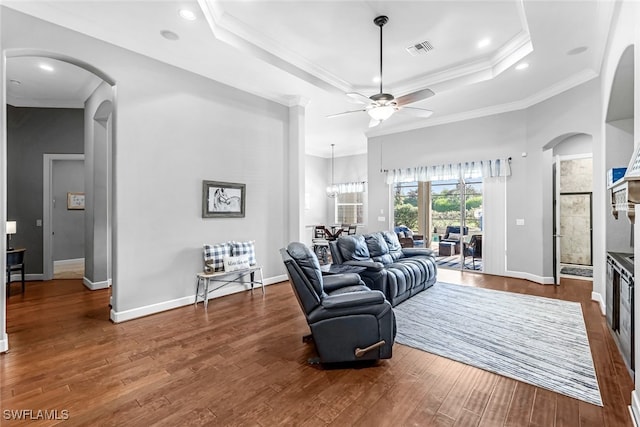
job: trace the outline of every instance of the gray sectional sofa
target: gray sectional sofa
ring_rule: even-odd
[[[362,235],[355,235],[341,236],[337,240],[329,242],[333,263],[367,267],[364,271],[359,273],[362,279],[369,288],[382,291],[388,301],[394,306],[423,290],[427,289],[436,282],[437,270],[435,257],[432,251],[426,248],[402,248],[395,232],[385,231]]]

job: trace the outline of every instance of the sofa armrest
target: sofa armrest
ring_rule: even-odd
[[[346,261],[342,264],[356,266],[365,267],[370,271],[379,271],[383,269],[384,265],[383,264],[379,262],[369,261],[364,261],[348,260],[350,261]]]
[[[368,292],[357,292],[347,293],[325,297],[322,301],[322,306],[326,309],[338,309],[348,307],[355,307],[359,306],[379,304],[385,301],[384,295],[378,291],[370,291]]]
[[[346,273],[342,274],[328,275],[323,276],[323,283],[324,289],[328,292],[332,292],[332,291],[346,286],[350,286],[362,284],[361,279],[359,275],[354,273]]]
[[[402,251],[404,256],[408,257],[417,256],[434,256],[434,251],[429,248],[403,248]]]

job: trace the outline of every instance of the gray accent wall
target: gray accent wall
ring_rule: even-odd
[[[12,238],[13,246],[26,248],[25,261],[27,274],[43,274],[43,228],[36,225],[36,220],[43,220],[43,153],[78,154],[84,151],[84,138],[83,134],[84,118],[82,109],[22,108],[7,106],[7,219],[17,221],[17,233]]]
[[[84,193],[84,160],[53,160],[52,171],[52,202],[53,246],[52,257],[53,261],[67,260],[84,258],[84,232],[85,210],[75,209],[68,209],[67,201],[68,193]]]

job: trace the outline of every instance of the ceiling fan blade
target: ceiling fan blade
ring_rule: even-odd
[[[431,116],[433,113],[433,111],[426,109],[411,107],[404,107],[400,109],[397,111],[410,115],[417,117],[423,118],[427,118]]]
[[[424,89],[396,98],[397,105],[402,106],[423,100],[435,95],[433,91],[429,89]]]
[[[372,102],[370,98],[366,96],[356,92],[351,92],[346,94],[353,102],[363,104],[369,104]]]
[[[372,118],[369,123],[369,128],[375,127],[382,123],[382,120],[377,120]]]
[[[328,118],[332,118],[348,114],[353,113],[367,111],[363,109],[360,110],[354,110],[337,113],[326,116]]]

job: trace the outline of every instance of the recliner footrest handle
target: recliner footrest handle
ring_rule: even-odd
[[[378,342],[367,347],[363,349],[359,348],[356,348],[354,353],[356,357],[361,357],[370,351],[381,347],[386,344],[385,340],[382,340]]]

